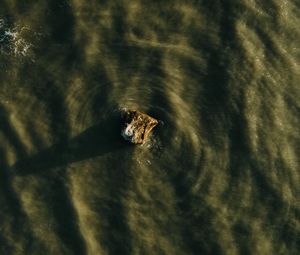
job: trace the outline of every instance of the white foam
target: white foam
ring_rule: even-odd
[[[0,34],[0,53],[8,55],[22,56],[24,57],[28,55],[30,50],[32,46],[32,44],[27,41],[24,36],[24,32],[25,30],[29,31],[31,30],[24,26],[12,25],[14,26],[9,26],[4,19],[0,19],[0,29],[2,29],[2,32]]]

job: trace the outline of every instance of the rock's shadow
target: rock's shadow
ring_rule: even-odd
[[[119,114],[112,114],[95,125],[89,128],[74,138],[57,144],[30,157],[21,159],[12,167],[15,175],[24,176],[32,174],[48,176],[56,176],[57,170],[62,172],[58,175],[64,178],[66,167],[71,163],[91,158],[115,151],[132,147],[132,145],[123,140],[120,133],[121,129],[122,119],[121,115]],[[99,201],[98,209],[97,211],[102,219],[107,222],[108,227],[104,227],[105,236],[99,239],[99,242],[104,242],[110,254],[131,254],[131,248],[130,231],[127,225],[125,214],[122,201],[122,193],[127,187],[127,177],[124,170],[121,178],[108,178],[107,191],[109,199]],[[63,179],[56,179],[49,181],[48,185],[52,187],[43,195],[45,199],[53,209],[53,214],[59,224],[58,225],[57,235],[61,237],[65,244],[75,250],[77,254],[87,254],[85,242],[77,223],[77,212],[70,201],[69,195]],[[101,184],[106,186],[106,183]],[[122,237],[120,240],[118,236]]]
[[[121,126],[121,115],[115,114],[105,119],[96,125],[89,128],[74,138],[66,142],[58,143],[47,149],[46,149],[31,157],[19,160],[13,167],[13,169],[16,175],[25,175],[45,172],[57,167],[65,166],[71,163],[95,157],[130,146],[130,145],[123,140],[120,134]]]

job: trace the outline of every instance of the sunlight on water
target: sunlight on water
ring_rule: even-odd
[[[32,1],[2,0],[0,6],[0,255],[142,255],[276,255],[298,255],[300,248],[300,167],[299,163],[300,139],[300,58],[299,49],[300,35],[299,4],[296,0],[268,1],[247,0],[235,1],[143,1],[139,0],[105,1],[90,0]],[[123,139],[120,133],[123,126],[122,113],[127,110],[140,110],[160,121],[143,145],[133,145]]]

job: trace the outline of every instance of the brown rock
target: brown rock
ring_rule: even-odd
[[[155,119],[146,114],[139,111],[133,110],[128,110],[124,111],[124,119],[125,123],[123,128],[121,134],[125,140],[132,142],[130,143],[138,144],[142,144],[146,141],[149,136],[151,131],[158,123],[159,122]]]

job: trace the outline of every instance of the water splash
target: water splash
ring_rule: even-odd
[[[0,54],[19,56],[26,56],[29,54],[31,47],[32,49],[32,44],[28,42],[25,38],[25,33],[26,31],[30,31],[30,29],[24,26],[15,25],[11,25],[3,19],[0,19]]]

